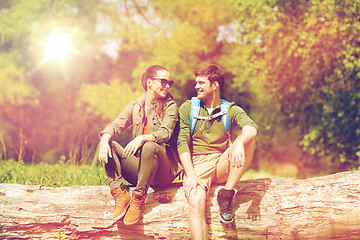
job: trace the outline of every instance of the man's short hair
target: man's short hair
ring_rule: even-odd
[[[225,75],[222,69],[221,69],[214,64],[208,64],[210,65],[206,65],[199,67],[195,73],[195,77],[205,77],[212,83],[216,81],[219,83],[220,89],[220,90],[223,88],[224,84],[224,75]]]

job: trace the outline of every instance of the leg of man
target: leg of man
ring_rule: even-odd
[[[196,195],[193,189],[187,197],[189,202],[189,212],[188,217],[191,235],[192,235],[192,239],[208,239],[208,233],[205,212],[205,208],[207,193],[208,192],[198,185],[196,189]],[[194,169],[197,177],[203,182],[208,190],[211,186],[211,183],[214,178],[216,170],[216,164],[218,160],[221,155],[216,153],[202,156],[198,156],[193,158]],[[184,180],[186,182],[186,175]]]
[[[216,183],[222,183],[226,182],[225,187],[227,189],[233,189],[245,172],[249,167],[252,161],[255,148],[255,140],[251,140],[244,146],[245,150],[245,163],[242,167],[238,168],[230,166],[228,161],[230,160],[227,157],[229,149],[225,152],[222,155],[217,165],[215,178],[214,181]]]
[[[217,165],[215,182],[221,183],[226,180],[225,188],[219,190],[217,200],[220,210],[219,212],[220,220],[225,223],[231,223],[234,219],[234,215],[232,207],[232,202],[235,192],[234,188],[235,186],[248,168],[252,160],[255,147],[255,140],[252,140],[245,145],[245,163],[240,167],[234,167],[229,164],[228,153],[229,149],[221,156]]]
[[[205,211],[206,197],[207,193],[206,192],[202,187],[198,186],[197,185],[196,193],[196,195],[194,190],[191,191],[189,197],[188,195],[189,207],[188,219],[190,227],[190,232],[193,240],[203,240],[208,239],[208,233],[206,220],[205,215]]]
[[[255,141],[254,139],[250,141],[244,146],[245,150],[245,162],[242,167],[239,168],[230,166],[230,170],[229,175],[227,179],[227,181],[225,185],[225,189],[233,189],[235,186],[239,181],[245,172],[249,167],[252,161],[255,148]]]

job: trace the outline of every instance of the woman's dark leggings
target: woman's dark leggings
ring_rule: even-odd
[[[157,186],[162,186],[170,184],[174,179],[171,169],[171,164],[164,150],[160,146],[160,145],[154,142],[145,142],[141,149],[140,159],[134,156],[124,157],[123,154],[124,148],[114,141],[112,141],[110,145],[112,150],[112,158],[109,158],[107,164],[105,164],[105,170],[108,177],[108,182],[111,190],[119,187],[123,184],[122,179],[123,178],[130,183],[136,185],[134,192],[139,195],[145,196],[150,185]]]

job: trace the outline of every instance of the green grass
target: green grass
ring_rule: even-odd
[[[94,185],[107,185],[107,177],[103,166],[74,165],[67,162],[65,163],[61,161],[56,164],[41,163],[32,165],[21,162],[17,162],[13,160],[0,161],[0,183],[13,183],[27,185],[40,185],[52,187],[61,187],[77,185],[85,186]],[[250,168],[244,175],[241,180],[245,180],[261,178],[266,178],[279,177],[279,176],[263,171],[256,171]],[[178,178],[173,181],[176,182],[181,182]],[[129,185],[125,180],[124,179],[124,184]]]
[[[88,186],[91,185],[107,185],[107,177],[104,168],[101,166],[77,165],[61,162],[54,165],[53,164],[41,163],[33,165],[24,164],[23,162],[17,162],[13,160],[8,160],[4,161],[0,161],[0,183],[14,183],[26,185],[41,185],[53,187],[60,187],[78,185]]]

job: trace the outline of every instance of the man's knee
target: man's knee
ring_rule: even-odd
[[[204,209],[206,201],[206,193],[204,194],[199,193],[199,192],[196,194],[194,194],[194,190],[190,193],[189,200],[189,206],[191,213],[202,212],[202,209]]]

